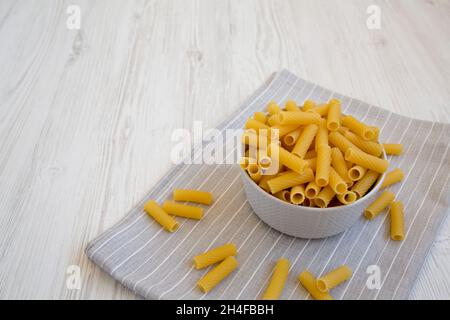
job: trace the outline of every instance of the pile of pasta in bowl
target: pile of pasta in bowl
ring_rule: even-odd
[[[341,114],[341,102],[337,99],[332,99],[326,103],[318,104],[311,100],[306,100],[301,107],[293,100],[287,101],[283,109],[275,102],[269,102],[266,112],[255,112],[253,116],[247,120],[242,138],[244,154],[240,162],[241,166],[255,183],[266,192],[281,200],[292,204],[310,207],[325,208],[351,204],[366,195],[381,176],[387,171],[389,165],[385,153],[392,154],[401,153],[401,146],[393,144],[382,144],[378,141],[379,131],[378,127],[363,123],[351,115]]]

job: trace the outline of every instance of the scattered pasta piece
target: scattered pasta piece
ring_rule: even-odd
[[[209,266],[213,264],[221,261],[230,256],[235,256],[237,253],[237,249],[234,243],[228,243],[227,244],[220,246],[198,255],[193,258],[194,265],[196,269],[202,269]]]
[[[218,265],[212,269],[197,282],[198,287],[205,293],[209,292],[218,284],[232,272],[238,267],[238,262],[233,256],[229,256]]]
[[[285,285],[287,279],[290,266],[289,260],[284,258],[279,259],[274,268],[273,273],[268,286],[263,296],[263,300],[277,300],[280,296]]]
[[[399,182],[404,179],[404,174],[402,170],[398,168],[397,168],[386,174],[380,188],[381,189],[385,188]]]
[[[365,209],[364,214],[367,219],[371,220],[375,218],[377,216],[394,201],[395,197],[393,193],[388,191],[384,191],[370,206]]]
[[[387,143],[383,143],[384,151],[385,149],[386,154],[391,155],[398,155],[402,154],[403,150],[403,146],[400,144]]]
[[[162,209],[169,214],[173,215],[187,218],[200,220],[202,218],[203,214],[203,209],[199,207],[196,207],[188,205],[177,203],[173,201],[165,201],[162,206]]]
[[[345,281],[351,277],[352,273],[351,269],[348,266],[344,265],[319,278],[316,283],[317,287],[322,293],[326,293],[327,292],[341,283]]]
[[[316,280],[314,276],[311,272],[307,271],[303,271],[305,272],[300,273],[298,279],[302,285],[310,294],[314,299],[319,300],[333,300],[333,297],[327,292],[322,292],[317,288],[316,284]]]
[[[173,191],[173,200],[178,201],[193,202],[208,205],[210,205],[213,201],[213,197],[211,193],[209,192],[202,191],[198,190],[186,189],[177,189]]]
[[[395,241],[400,241],[404,239],[404,208],[402,202],[398,201],[396,201],[391,204],[390,213],[390,218],[391,226],[390,231],[391,235],[391,239]]]
[[[144,210],[163,227],[170,232],[173,232],[177,230],[179,226],[179,223],[162,209],[154,200],[149,200],[144,206]]]

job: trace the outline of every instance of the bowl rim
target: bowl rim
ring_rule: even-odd
[[[242,175],[246,179],[252,184],[256,187],[257,191],[263,194],[268,199],[272,200],[288,208],[296,208],[300,211],[318,211],[322,210],[324,212],[335,212],[343,209],[350,208],[359,204],[366,200],[373,194],[379,191],[379,188],[384,179],[386,175],[387,171],[381,174],[376,183],[368,193],[354,202],[350,204],[333,207],[327,208],[312,207],[308,207],[300,205],[296,205],[291,203],[286,202],[266,192],[248,176],[244,170],[239,166],[239,169]],[[387,160],[387,156],[383,148],[383,159]]]

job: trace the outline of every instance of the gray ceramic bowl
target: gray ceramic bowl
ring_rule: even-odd
[[[273,228],[283,233],[293,236],[303,238],[323,238],[332,236],[340,233],[351,227],[361,216],[368,205],[375,200],[376,195],[385,176],[385,173],[379,178],[374,187],[363,197],[351,204],[328,208],[305,207],[292,204],[283,201],[267,193],[256,184],[247,174],[244,170],[240,170],[245,192],[249,202],[256,214],[266,223]],[[382,155],[386,160],[386,154]]]

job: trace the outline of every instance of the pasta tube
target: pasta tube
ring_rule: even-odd
[[[310,294],[314,299],[319,300],[333,300],[333,297],[327,292],[320,292],[316,285],[316,280],[314,276],[311,272],[307,271],[303,271],[305,272],[300,273],[298,279],[302,285]]]
[[[290,195],[290,202],[298,205],[303,203],[305,198],[305,188],[303,185],[299,185],[291,188]]]
[[[352,186],[351,191],[355,192],[355,193],[358,197],[359,198],[363,197],[377,180],[379,176],[377,172],[369,170],[366,173],[363,177],[363,178],[358,181]]]
[[[315,151],[317,152],[319,147],[322,145],[329,145],[328,131],[325,119],[322,119],[317,132],[315,140]]]
[[[340,127],[341,107],[340,101],[336,99],[332,99],[329,103],[328,113],[327,120],[327,127],[329,131],[337,131]]]
[[[282,111],[279,115],[280,124],[285,125],[300,125],[319,124],[321,119],[320,115],[314,113],[299,111]]]
[[[277,114],[274,114],[269,117],[268,118],[267,122],[269,126],[273,126],[279,124],[279,113],[275,113]]]
[[[311,159],[316,157],[317,156],[317,152],[314,150],[310,150],[305,154],[304,158],[305,160],[307,159]]]
[[[317,164],[317,158],[314,158],[305,160],[308,164],[308,166],[314,171],[312,172],[316,172]]]
[[[388,191],[384,191],[371,205],[365,209],[364,214],[367,219],[371,220],[375,218],[377,216],[394,201],[395,197],[393,193]]]
[[[263,296],[263,300],[278,300],[280,296],[285,285],[287,279],[290,266],[289,260],[284,258],[279,259],[274,268],[273,273],[268,286]]]
[[[383,144],[384,149],[387,155],[399,155],[403,152],[403,148],[402,144],[384,143]]]
[[[358,165],[354,165],[356,166],[351,167],[348,172],[348,176],[351,181],[358,181],[366,174],[367,170],[367,169]]]
[[[391,204],[390,213],[391,228],[390,226],[391,239],[395,241],[400,241],[404,239],[404,208],[402,202],[398,201],[396,201]]]
[[[293,148],[292,153],[302,158],[304,158],[310,147],[312,142],[314,139],[316,135],[318,130],[318,126],[314,124],[311,124],[306,126],[301,133],[297,141],[296,142],[294,149]]]
[[[314,176],[313,172],[309,167],[301,174],[296,173],[298,172],[290,171],[285,174],[281,175],[267,181],[271,193],[274,194],[282,190],[286,189],[302,184],[307,183],[314,180]]]
[[[312,181],[308,183],[305,189],[305,197],[308,199],[312,199],[316,198],[319,193],[321,189],[322,188],[318,186],[315,181]]]
[[[257,131],[255,132],[257,132],[261,130],[269,130],[269,126],[261,122],[251,118],[249,118],[246,123],[245,125],[245,129],[252,129]]]
[[[327,103],[323,103],[325,104],[321,104],[314,108],[309,110],[309,112],[312,112],[324,117],[328,114],[329,106]]]
[[[286,111],[300,111],[300,108],[299,108],[294,100],[289,100],[285,103],[285,107]]]
[[[162,206],[162,209],[169,214],[173,215],[187,218],[200,220],[202,218],[203,214],[203,209],[199,207],[189,206],[191,205],[186,205],[174,202],[175,201],[165,201]]]
[[[247,167],[247,171],[251,179],[257,183],[261,180],[262,176],[262,171],[259,165],[257,164],[252,163]]]
[[[209,292],[233,271],[238,267],[238,262],[233,256],[229,256],[218,265],[211,270],[197,282],[197,284],[201,290],[205,293]]]
[[[316,184],[321,187],[328,185],[330,172],[331,158],[331,148],[327,145],[323,145],[318,148],[317,152],[316,177],[315,178]]]
[[[267,123],[267,117],[268,119],[267,115],[263,112],[258,112],[260,111],[253,113],[253,118],[258,121],[265,124]]]
[[[286,190],[282,190],[274,194],[274,196],[281,200],[286,202],[290,202],[290,196],[291,198],[290,191]]]
[[[373,155],[377,157],[380,157],[383,151],[383,149],[381,145],[373,141],[368,141],[363,139],[350,131],[349,131],[344,134],[344,135],[348,140],[360,149],[365,152],[369,154]]]
[[[357,197],[356,193],[350,190],[347,190],[345,193],[336,195],[336,197],[341,203],[346,205],[355,202],[357,199]]]
[[[281,138],[287,134],[295,130],[300,126],[296,125],[275,125],[271,127],[270,128],[270,137],[276,137]]]
[[[315,108],[316,106],[315,102],[311,100],[305,100],[303,106],[302,111],[307,111]]]
[[[271,115],[273,115],[281,112],[282,111],[281,109],[276,102],[270,101],[267,107],[267,112]]]
[[[213,202],[213,195],[209,192],[202,191],[198,190],[186,189],[175,189],[173,192],[173,200],[178,201],[188,202],[192,202],[209,205]]]
[[[193,262],[196,269],[202,269],[221,261],[228,257],[237,255],[237,249],[234,243],[228,243],[220,246],[198,255],[193,258]]]
[[[250,163],[254,162],[254,159],[253,159],[249,157],[241,157],[239,164],[243,170],[247,170],[248,167]]]
[[[348,168],[345,161],[344,157],[342,153],[338,148],[334,147],[331,150],[331,164],[332,166],[343,180],[348,184],[351,182],[351,181],[348,175]]]
[[[376,157],[354,148],[348,148],[345,154],[345,158],[346,160],[366,168],[380,173],[384,173],[388,169],[389,163],[387,160]]]
[[[376,126],[370,126],[370,128],[374,131],[375,135],[373,139],[371,140],[377,142],[379,139],[380,128]]]
[[[348,115],[343,117],[341,121],[343,125],[347,127],[353,132],[364,139],[365,140],[370,140],[374,139],[375,135],[375,133],[373,129],[351,116]]]
[[[314,204],[319,207],[322,208],[326,208],[335,195],[335,193],[331,187],[330,186],[326,186],[326,187],[322,189],[318,195],[314,198]]]
[[[395,169],[391,171],[392,172],[387,173],[380,187],[380,189],[382,189],[399,182],[404,179],[404,174],[402,170],[398,168]]]
[[[173,218],[164,211],[154,200],[150,200],[144,205],[144,209],[148,215],[149,215],[154,219],[162,226],[167,230],[170,232],[173,232],[177,230],[179,226],[179,223]]]
[[[317,287],[321,292],[325,293],[327,292],[341,283],[347,280],[351,277],[352,273],[351,269],[348,266],[344,265],[340,267],[323,276],[318,279],[316,283]]]
[[[288,146],[294,146],[295,144],[298,140],[302,131],[302,128],[299,128],[283,136],[283,142]]]
[[[339,175],[333,167],[330,167],[329,178],[329,185],[333,190],[336,194],[340,195],[345,193],[347,190],[347,185],[345,181]]]
[[[279,146],[274,143],[272,143],[269,148],[269,153],[271,157],[276,158],[278,155],[279,163],[296,172],[302,174],[307,167],[308,167],[308,163],[306,161],[291,153],[285,149]]]
[[[339,132],[331,132],[328,137],[329,140],[331,144],[341,150],[344,155],[349,148],[359,149]]]

